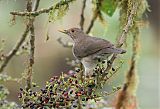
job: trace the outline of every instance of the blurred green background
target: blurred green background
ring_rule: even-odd
[[[58,75],[62,72],[66,72],[72,68],[66,64],[65,58],[68,57],[74,59],[70,48],[65,48],[60,44],[56,40],[61,37],[64,42],[72,41],[71,39],[65,35],[58,32],[57,30],[62,29],[67,29],[73,27],[79,27],[80,15],[82,3],[82,0],[78,0],[72,4],[71,4],[70,8],[66,15],[61,19],[53,23],[48,23],[48,14],[43,14],[36,18],[35,25],[36,38],[35,61],[33,79],[34,82],[38,83],[38,85],[43,86],[48,79],[54,75]],[[141,30],[141,39],[140,37],[141,46],[138,65],[139,84],[137,93],[139,105],[142,109],[159,109],[159,82],[160,64],[160,56],[158,55],[159,47],[159,39],[160,32],[158,14],[158,0],[150,0],[149,3],[151,11],[144,16],[146,24]],[[24,20],[20,17],[16,17],[16,24],[12,26],[9,23],[12,17],[9,13],[15,10],[19,10],[23,11],[25,8],[25,0],[0,0],[0,40],[5,40],[5,49],[4,53],[8,53],[16,43],[21,36],[24,30],[25,26]],[[106,25],[101,24],[97,19],[91,33],[92,35],[103,38],[109,40],[114,43],[119,31],[119,27],[118,14],[119,10],[117,10],[112,17],[104,16],[107,23]],[[19,56],[15,56],[9,63],[5,71],[9,75],[10,75],[14,78],[20,78],[26,66],[28,55],[24,54]],[[128,64],[130,59],[131,53],[131,36],[129,36],[127,45],[128,51],[122,58],[125,63],[119,73],[110,81],[114,84],[123,84],[124,76],[128,69]],[[19,90],[19,87],[24,87],[24,84],[18,84],[12,81],[9,81],[4,83],[8,88],[10,92],[8,99],[10,101],[18,101],[17,94]],[[85,12],[85,29],[87,28],[90,20],[92,16],[92,5],[90,4],[90,0],[87,0],[87,6]],[[48,7],[52,5],[59,0],[41,0],[39,9]],[[50,38],[48,41],[46,41],[47,31]]]

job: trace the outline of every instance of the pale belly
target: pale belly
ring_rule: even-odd
[[[107,59],[109,55],[100,56],[94,55],[90,55],[92,56],[85,57],[81,59],[81,61],[84,67],[85,71],[85,75],[92,75],[93,73],[94,68],[96,68],[96,67],[99,62],[98,58],[100,58],[102,60],[107,60]]]

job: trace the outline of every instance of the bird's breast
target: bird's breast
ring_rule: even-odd
[[[84,49],[83,51],[83,46],[78,44],[74,45],[73,46],[72,51],[74,56],[79,59],[83,58],[84,52],[83,53]]]

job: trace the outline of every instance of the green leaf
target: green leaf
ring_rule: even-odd
[[[117,4],[116,0],[103,0],[101,8],[101,12],[102,11],[108,15],[108,16],[112,16],[114,13],[116,9],[118,2]]]

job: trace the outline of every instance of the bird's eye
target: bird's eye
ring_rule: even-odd
[[[73,33],[76,31],[72,30],[70,31]]]

